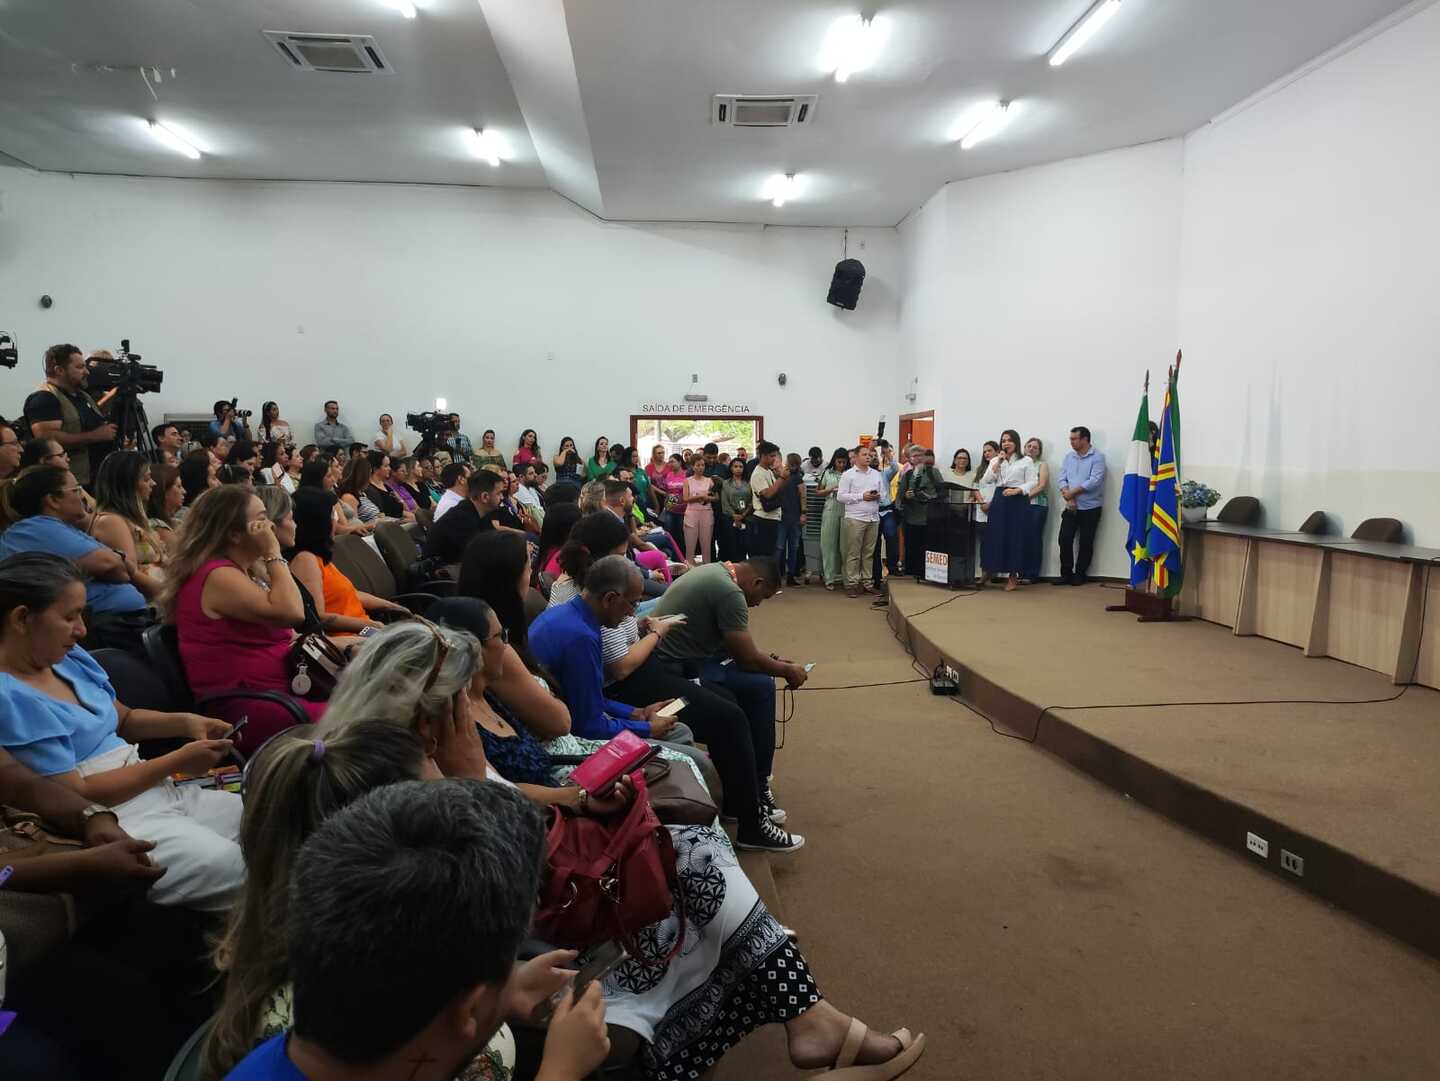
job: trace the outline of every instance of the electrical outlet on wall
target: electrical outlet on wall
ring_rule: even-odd
[[[1304,860],[1301,856],[1282,848],[1280,854],[1280,865],[1282,869],[1293,874],[1298,877],[1304,877]]]
[[[1246,837],[1246,845],[1247,849],[1262,858],[1268,859],[1268,841],[1253,832],[1247,832]]]

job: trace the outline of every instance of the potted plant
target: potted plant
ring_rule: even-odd
[[[1221,498],[1221,492],[1202,483],[1192,480],[1186,480],[1181,484],[1180,499],[1182,518],[1184,522],[1204,521],[1208,515],[1208,509],[1216,504]]]

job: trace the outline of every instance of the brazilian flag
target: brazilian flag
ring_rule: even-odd
[[[1158,465],[1151,479],[1152,508],[1146,549],[1152,563],[1152,579],[1157,595],[1169,597],[1178,594],[1183,582],[1183,566],[1180,500],[1180,412],[1178,396],[1178,372],[1172,368],[1169,378],[1162,415]]]

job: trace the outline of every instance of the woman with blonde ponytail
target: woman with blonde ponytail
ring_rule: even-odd
[[[304,841],[326,817],[373,788],[426,775],[427,761],[418,735],[396,726],[371,721],[322,738],[314,725],[292,728],[274,737],[253,760],[246,775],[245,802],[239,839],[248,879],[214,952],[214,962],[224,981],[221,1003],[205,1044],[203,1076],[218,1081],[258,1043],[290,1026],[290,1006],[284,929],[288,912],[288,889],[291,867]]]

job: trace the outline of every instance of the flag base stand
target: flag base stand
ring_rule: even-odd
[[[1128,612],[1138,615],[1138,622],[1168,622],[1189,621],[1194,617],[1178,614],[1174,608],[1174,598],[1160,596],[1156,594],[1128,587],[1125,592],[1125,603],[1121,605],[1109,605],[1104,609],[1109,612]]]

